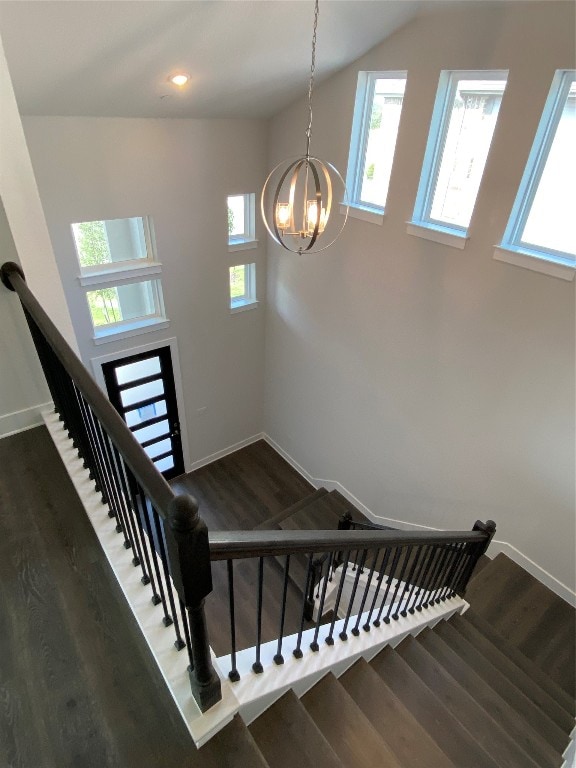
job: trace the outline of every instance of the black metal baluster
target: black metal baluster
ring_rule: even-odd
[[[80,403],[86,430],[87,438],[90,444],[91,458],[92,464],[90,476],[94,483],[95,493],[102,494],[102,481],[99,460],[97,456],[96,441],[93,431],[92,418],[90,411],[90,407],[81,392],[80,395]]]
[[[390,602],[387,614],[384,620],[385,623],[389,623],[390,619],[398,620],[399,616],[398,609],[397,597],[400,585],[404,580],[404,576],[407,565],[410,558],[412,549],[408,546],[405,551],[402,565],[399,577],[397,579],[393,597]],[[391,617],[391,611],[394,606],[396,606],[395,612]]]
[[[235,618],[234,578],[233,567],[233,560],[228,559],[227,564],[229,603],[230,626],[231,642],[231,669],[228,675],[229,679],[233,682],[237,682],[240,678],[236,663],[236,641]]]
[[[160,551],[159,553],[162,564],[165,583],[165,587],[170,607],[171,614],[165,613],[163,620],[164,626],[170,626],[173,622],[178,645],[183,646],[183,642],[180,634],[180,630],[175,607],[173,594],[168,565],[168,560],[164,540],[164,534],[160,518],[156,509],[152,506],[153,519]]]
[[[310,583],[313,579],[313,561],[314,553],[310,553],[308,556],[308,564],[305,590],[303,591],[301,621],[297,639],[297,644],[293,652],[293,656],[298,659],[303,657],[303,653],[301,647],[304,625],[306,619],[308,594]]]
[[[375,568],[379,556],[380,550],[377,550],[375,555],[373,556],[372,563],[367,581],[357,616],[357,620],[355,626],[351,631],[354,636],[358,636],[360,634],[359,627],[361,619],[369,592]]]
[[[431,604],[432,605],[439,603],[439,596],[444,587],[446,579],[452,565],[454,554],[454,549],[452,545],[445,545],[446,557],[443,566],[440,570],[436,587],[433,593]]]
[[[430,571],[428,581],[425,588],[422,601],[419,609],[425,609],[429,606],[436,579],[442,565],[444,554],[444,548],[440,545],[435,546],[435,547],[435,552],[431,570]]]
[[[377,618],[373,623],[374,626],[379,627],[381,622],[381,617],[387,602],[388,597],[400,557],[402,550],[402,546],[396,546],[394,549],[394,553],[390,572],[387,574],[386,587],[378,613]]]
[[[123,533],[123,524],[118,514],[117,505],[113,491],[107,456],[105,446],[105,434],[98,419],[94,417],[94,426],[97,438],[97,447],[101,462],[102,474],[105,490],[103,494],[109,509],[108,516],[116,519],[116,533]]]
[[[422,552],[422,547],[418,546],[415,554],[413,557],[412,563],[409,574],[406,580],[402,596],[400,600],[400,609],[399,613],[403,618],[407,617],[407,609],[415,584],[416,569],[418,568],[419,563]],[[402,601],[404,601],[404,606],[402,607]]]
[[[364,565],[367,555],[367,551],[366,549],[362,551],[362,555],[360,559],[360,565],[358,566],[347,611],[344,624],[342,630],[339,634],[339,638],[344,641],[348,639],[347,632],[348,623],[350,619],[354,601],[356,594],[360,577],[362,574]],[[358,556],[359,550],[356,553],[356,562],[358,562]]]
[[[457,553],[453,557],[452,563],[445,580],[445,584],[439,596],[439,602],[445,602],[458,572],[459,572],[466,555],[465,544],[456,544]]]
[[[436,599],[436,595],[442,582],[443,576],[445,572],[448,561],[449,563],[450,551],[446,545],[441,545],[441,556],[439,560],[437,571],[435,575],[434,580],[430,587],[429,594],[428,605],[432,606],[435,605]]]
[[[151,506],[143,490],[137,482],[136,484],[135,501],[137,502],[141,520],[143,521],[146,531],[156,578],[153,577],[152,571],[150,571],[151,583],[153,594],[151,600],[154,606],[162,603],[165,614],[167,613],[166,605],[158,561],[158,558],[154,542],[154,537],[150,520]]]
[[[264,561],[263,557],[259,557],[258,582],[258,596],[257,619],[257,634],[256,655],[256,659],[252,667],[253,671],[258,674],[262,673],[263,669],[260,658],[261,650],[261,639],[262,617],[263,589],[263,573]]]
[[[377,580],[375,592],[371,604],[366,622],[363,626],[364,631],[369,632],[370,630],[370,623],[377,601],[380,591],[382,582],[386,574],[386,570],[392,548],[386,547],[383,555],[379,570],[379,575]]]
[[[273,659],[275,664],[280,665],[284,663],[284,659],[282,655],[282,647],[284,628],[287,594],[289,571],[290,555],[286,555],[286,559],[284,575],[283,592],[282,596],[281,611],[280,625],[277,651]]]
[[[99,439],[99,435],[96,428],[96,418],[90,406],[87,406],[87,416],[90,432],[92,437],[94,454],[97,466],[98,466],[98,483],[99,487],[98,491],[101,495],[102,499],[102,503],[108,505],[109,499],[106,483],[105,471],[103,465],[103,459]]]
[[[325,639],[325,642],[329,645],[334,645],[334,640],[333,635],[339,607],[347,570],[349,562],[350,550],[348,550],[342,563],[342,570],[340,577],[335,604],[333,611],[333,616],[330,625],[329,633]]]
[[[139,520],[137,508],[134,502],[133,495],[130,488],[130,482],[128,478],[128,468],[117,450],[115,450],[117,460],[120,472],[120,481],[129,520],[130,520],[137,554],[137,558],[132,559],[133,564],[136,565],[135,560],[138,559],[142,572],[141,580],[144,585],[150,582],[150,578],[148,574],[149,568],[149,564]]]
[[[328,574],[330,570],[335,553],[331,552],[328,561],[328,566],[326,570],[326,576],[323,581],[322,591],[320,601],[313,640],[310,647],[313,652],[317,652],[319,649],[318,638],[324,605],[328,581]],[[322,563],[321,578],[323,571],[323,565]]]
[[[115,468],[113,458],[112,444],[108,435],[104,432],[104,447],[110,487],[117,519],[121,524],[121,530],[124,536],[124,545],[125,549],[132,549],[133,547],[130,530],[121,504],[117,478],[115,472]]]
[[[189,668],[188,666],[189,673],[194,671],[193,650],[189,622],[185,604],[179,596],[179,608],[181,617],[185,640],[189,663]]]
[[[430,560],[432,548],[427,545],[422,546],[422,555],[419,570],[414,579],[414,586],[408,601],[408,613],[412,615],[415,613],[417,603],[423,588],[428,572],[428,568],[430,564]]]
[[[110,440],[112,467],[114,476],[116,480],[117,494],[119,505],[122,510],[122,515],[126,525],[133,556],[132,560],[132,564],[136,567],[140,565],[142,561],[142,557],[138,542],[136,538],[133,522],[130,512],[130,507],[124,483],[124,478],[122,468],[121,459],[115,445]]]

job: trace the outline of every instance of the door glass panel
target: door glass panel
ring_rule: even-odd
[[[172,456],[168,456],[155,463],[156,468],[161,472],[166,472],[174,467],[174,460]]]
[[[119,366],[115,368],[116,376],[118,384],[122,385],[138,379],[161,373],[160,357],[153,357],[126,365]]]
[[[141,385],[139,385],[123,391],[120,394],[122,405],[126,407],[140,401],[163,395],[164,393],[164,382],[159,378],[158,380]]]
[[[141,443],[154,438],[169,434],[170,431],[168,419],[135,431],[133,433],[137,440]]]
[[[125,412],[125,418],[128,426],[133,427],[147,420],[156,416],[166,415],[167,411],[166,400],[158,400],[156,402],[146,406]]]
[[[171,439],[167,438],[145,448],[147,455],[152,459],[155,457],[172,450],[172,446]]]

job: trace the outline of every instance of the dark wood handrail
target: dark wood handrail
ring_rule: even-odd
[[[5,286],[17,293],[23,306],[27,310],[54,352],[89,404],[95,414],[118,449],[137,480],[160,515],[165,518],[170,503],[176,495],[142,448],[121,417],[100,389],[95,381],[41,306],[26,284],[21,268],[13,262],[5,262],[1,270],[1,279]]]
[[[490,537],[482,531],[457,532],[445,531],[363,531],[321,531],[245,531],[209,532],[210,560],[229,560],[268,556],[277,556],[295,553],[317,553],[353,549],[351,550],[411,545],[445,545],[465,543],[482,543]]]

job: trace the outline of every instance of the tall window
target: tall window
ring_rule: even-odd
[[[117,337],[119,333],[132,333],[154,328],[161,322],[166,322],[160,278],[161,265],[154,259],[154,245],[151,222],[148,217],[132,217],[124,219],[89,221],[72,224],[72,233],[80,267],[79,283],[86,288],[87,305],[94,330],[94,342],[99,343]]]
[[[555,75],[504,236],[500,247],[529,257],[571,267],[576,267],[576,76],[576,71],[561,70]],[[532,266],[526,260],[523,266]]]
[[[247,194],[231,195],[227,197],[227,211],[228,239],[229,251],[242,250],[257,247],[257,241],[255,237],[255,193],[245,193]]]
[[[441,75],[428,140],[412,223],[426,227],[437,228],[461,236],[465,235],[471,219],[497,120],[498,114],[506,84],[507,72],[501,71],[456,72],[444,71]]]
[[[257,307],[256,290],[256,263],[235,265],[229,268],[229,294],[230,308],[231,312],[236,312]]]
[[[385,209],[395,149],[406,83],[406,72],[359,72],[347,174],[347,187],[353,216],[355,207],[382,214]]]

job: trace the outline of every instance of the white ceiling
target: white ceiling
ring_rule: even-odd
[[[1,0],[0,5],[0,31],[21,113],[31,115],[152,117],[269,117],[308,91],[314,0]],[[363,54],[415,15],[421,3],[416,0],[321,0],[317,44],[317,78],[319,82]],[[167,82],[169,74],[182,70],[191,75],[191,82],[181,91]]]

